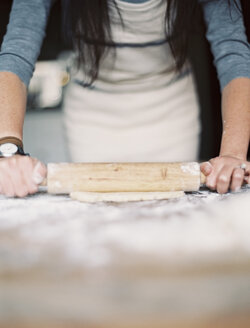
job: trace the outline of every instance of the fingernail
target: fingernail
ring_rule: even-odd
[[[241,191],[241,187],[239,186],[235,188],[234,192],[236,193]]]
[[[205,164],[211,168],[212,166],[213,165],[209,162],[205,162],[207,163]]]
[[[41,184],[44,179],[39,172],[39,171],[41,168],[41,164],[42,163],[38,162],[35,167],[33,173],[33,182],[37,184]]]
[[[208,162],[206,162],[205,166],[204,164],[204,169],[205,173],[210,173],[212,169],[212,165]]]

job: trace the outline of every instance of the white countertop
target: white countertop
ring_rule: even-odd
[[[149,314],[156,328],[156,320],[164,323],[181,318],[187,322],[187,318],[212,317],[235,311],[250,313],[250,189],[245,188],[242,192],[235,194],[220,195],[205,190],[197,193],[188,194],[179,200],[153,201],[120,204],[110,203],[88,204],[70,200],[68,196],[54,196],[43,193],[24,199],[0,199],[0,324],[16,319],[20,321],[29,319],[39,323],[45,318],[51,320],[61,318],[79,321],[89,320],[97,325],[101,322],[116,322],[116,328],[124,318],[149,322]]]

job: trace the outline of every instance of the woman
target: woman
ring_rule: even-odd
[[[64,0],[66,18],[65,25],[73,40],[80,69],[72,73],[72,81],[67,91],[64,107],[66,132],[71,156],[74,161],[174,161],[195,160],[197,156],[199,129],[198,109],[194,84],[190,68],[185,61],[185,53],[188,28],[191,22],[196,0],[191,0],[187,3],[179,0],[162,0],[70,1]],[[245,173],[249,173],[250,168],[246,158],[250,132],[249,110],[250,96],[249,48],[246,39],[241,15],[232,0],[230,12],[228,2],[223,0],[203,0],[203,4],[208,26],[208,36],[214,52],[216,64],[221,83],[223,96],[222,112],[225,123],[220,156],[202,165],[203,172],[208,175],[207,184],[210,188],[222,193],[229,189],[236,190],[241,187]],[[31,3],[27,0],[14,1],[8,31],[3,44],[0,60],[1,120],[1,130],[2,143],[6,143],[6,135],[22,140],[22,129],[25,107],[26,91],[40,47],[50,6],[50,0],[36,0]],[[46,173],[45,167],[34,159],[17,155],[10,158],[1,158],[0,163],[0,180],[1,192],[8,196],[22,196],[36,192],[38,183],[42,180]],[[11,139],[12,143],[21,145],[19,140]],[[178,72],[172,69],[174,65]]]

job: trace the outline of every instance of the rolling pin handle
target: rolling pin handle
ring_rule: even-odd
[[[47,187],[47,178],[45,178],[39,186],[43,187]]]
[[[206,177],[201,171],[200,178],[200,184],[201,186],[206,184]]]

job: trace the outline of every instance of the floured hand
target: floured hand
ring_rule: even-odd
[[[24,197],[30,194],[37,193],[39,184],[41,183],[46,176],[46,166],[40,162],[38,160],[28,156],[15,155],[15,156],[7,158],[0,158],[0,193],[8,197]]]
[[[227,156],[220,156],[210,160],[209,162],[205,162],[201,164],[201,170],[203,174],[207,177],[206,182],[207,187],[212,190],[216,190],[222,194],[227,192],[230,190],[235,192],[239,190],[244,183],[249,184],[250,182],[250,162],[239,159],[235,157]],[[245,164],[246,168],[245,169],[241,168],[241,164]]]

